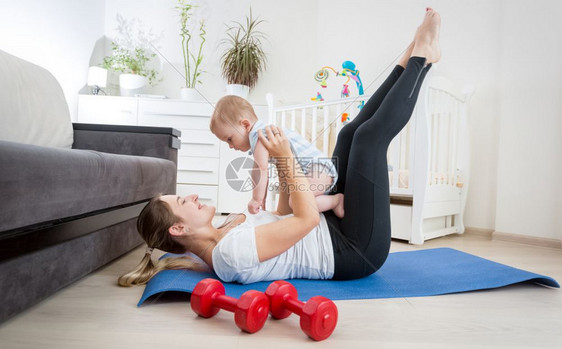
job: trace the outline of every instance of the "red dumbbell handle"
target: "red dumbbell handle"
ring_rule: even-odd
[[[297,299],[295,299],[290,297],[286,297],[283,302],[283,306],[288,310],[300,316],[302,315],[302,311],[305,304]]]
[[[237,309],[237,304],[238,300],[234,298],[224,295],[221,294],[217,292],[212,295],[212,297],[213,305],[227,311],[231,312],[235,312]]]

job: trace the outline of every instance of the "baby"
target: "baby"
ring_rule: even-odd
[[[251,172],[255,186],[253,190],[252,200],[248,204],[248,209],[251,214],[255,214],[265,207],[265,201],[267,188],[269,152],[259,140],[257,131],[262,128],[262,134],[266,134],[264,130],[266,124],[258,119],[250,103],[246,100],[238,96],[228,95],[219,100],[210,121],[210,129],[220,140],[228,143],[229,147],[239,151],[250,151],[259,170]],[[284,129],[284,133],[290,142],[293,153],[310,185],[310,190],[315,197],[318,208],[320,212],[331,210],[340,218],[344,216],[343,194],[327,195],[336,183],[337,177],[337,171],[332,161],[295,131]],[[289,205],[292,209],[291,199],[289,196]]]

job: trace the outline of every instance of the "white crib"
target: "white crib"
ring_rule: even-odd
[[[473,87],[458,88],[449,80],[442,77],[428,76],[423,86],[413,115],[410,121],[391,143],[388,152],[392,237],[397,239],[406,240],[413,244],[422,244],[426,240],[450,234],[464,232],[463,217],[467,194],[469,179],[470,159],[467,120],[467,104],[472,93]],[[341,117],[342,113],[347,113],[351,120],[357,115],[359,103],[367,100],[370,96],[353,97],[330,101],[315,102],[288,106],[273,106],[273,95],[268,93],[269,123],[295,130],[303,135],[326,154],[331,157],[337,134],[342,126]],[[277,193],[271,190],[268,194],[267,209],[274,209],[277,198]]]

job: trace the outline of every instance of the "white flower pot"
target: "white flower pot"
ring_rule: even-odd
[[[133,96],[136,94],[140,94],[143,92],[144,88],[148,83],[148,79],[146,77],[134,74],[122,74],[119,76],[120,96]]]
[[[247,99],[247,98],[249,94],[249,87],[245,85],[237,84],[229,84],[227,85],[226,86],[226,94],[229,95],[234,95]]]
[[[192,88],[182,87],[180,90],[180,96],[182,100],[191,101],[204,101],[203,97],[196,89]]]

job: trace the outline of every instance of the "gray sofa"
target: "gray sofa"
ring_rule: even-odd
[[[177,157],[179,131],[172,128],[75,124],[71,123],[67,104],[59,84],[47,70],[0,51],[0,295],[0,323],[143,243],[136,230],[136,218],[147,201],[158,193],[175,193]]]

